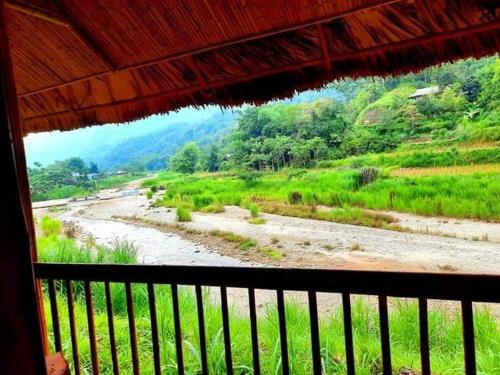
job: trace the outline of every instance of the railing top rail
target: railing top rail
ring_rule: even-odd
[[[36,279],[51,279],[143,283],[218,286],[263,289],[279,289],[297,291],[309,291],[374,295],[383,295],[399,297],[457,300],[468,300],[478,302],[493,302],[500,303],[500,275],[478,274],[401,272],[341,270],[246,267],[217,267],[195,266],[153,265],[126,265],[35,263],[34,268]]]

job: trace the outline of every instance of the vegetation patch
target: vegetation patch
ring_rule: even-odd
[[[415,168],[401,168],[395,169],[390,172],[391,176],[398,177],[432,176],[435,175],[466,175],[480,173],[485,173],[500,174],[500,164],[482,164],[478,165],[455,166],[443,167]]]
[[[264,218],[260,217],[256,217],[249,220],[250,225],[251,224],[258,225],[262,225],[266,223],[266,220]]]
[[[179,222],[188,222],[192,221],[191,213],[190,212],[187,208],[183,207],[178,207],[176,211],[176,215],[178,223]]]
[[[274,260],[279,262],[282,259],[283,255],[279,250],[269,247],[263,247],[259,249],[259,252],[264,255],[273,259]]]

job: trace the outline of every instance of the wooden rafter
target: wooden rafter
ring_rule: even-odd
[[[63,1],[58,1],[58,7],[62,10],[72,29],[79,37],[96,55],[100,57],[101,61],[105,64],[107,68],[114,72],[117,69],[118,65],[116,62],[111,59],[109,55],[102,47],[85,29],[75,16],[74,18],[70,11]]]
[[[436,42],[449,39],[464,37],[468,35],[493,30],[500,29],[500,21],[494,21],[492,22],[435,34],[389,43],[375,47],[362,49],[341,55],[332,57],[332,62],[346,62],[360,57],[364,57],[390,51],[393,51]],[[42,119],[48,119],[72,113],[79,115],[89,111],[100,109],[107,109],[139,103],[154,99],[167,99],[174,96],[185,95],[195,93],[203,90],[199,85],[195,85],[160,93],[144,96],[140,98],[128,99],[112,103],[83,108],[76,110],[66,110],[57,112],[47,115],[40,115],[24,118],[22,122],[30,122]],[[206,89],[211,90],[220,88],[285,72],[295,71],[301,69],[312,67],[316,67],[324,64],[324,58],[319,58],[298,63],[280,66],[246,75],[227,79],[220,79],[206,82]]]
[[[69,16],[69,14],[64,7],[64,2],[61,1],[58,5],[64,12],[64,17],[60,16],[56,16],[47,12],[26,4],[22,4],[11,0],[5,3],[8,8],[40,19],[60,26],[63,26],[69,29],[81,39],[87,46],[90,49],[99,57],[108,70],[114,71],[117,67],[117,64],[111,60],[107,53],[99,45],[82,27],[76,20]]]
[[[69,28],[71,28],[71,26],[67,20],[63,18],[49,13],[40,9],[27,4],[15,2],[11,0],[5,2],[5,6],[10,9],[25,14],[32,16],[51,23]]]
[[[332,60],[330,56],[329,45],[324,29],[323,24],[318,24],[317,27],[318,34],[324,62],[327,73],[331,74],[332,70]]]
[[[220,43],[216,43],[202,48],[195,49],[172,55],[165,56],[136,64],[132,64],[125,66],[121,66],[114,71],[121,72],[142,68],[183,58],[191,55],[195,55],[207,52],[221,49],[235,45],[247,42],[302,29],[329,22],[362,12],[367,11],[401,2],[406,0],[380,0],[379,3],[357,7],[344,12],[325,17],[321,17],[311,21],[296,24],[289,26],[268,31]],[[108,70],[69,81],[49,86],[32,91],[20,94],[19,97],[26,97],[37,94],[64,87],[92,79],[102,77],[113,73]]]

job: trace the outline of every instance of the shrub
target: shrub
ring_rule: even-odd
[[[296,191],[292,191],[288,193],[288,202],[292,204],[300,204],[302,201],[302,195],[300,192]]]
[[[282,253],[279,251],[275,249],[268,247],[264,247],[259,250],[262,254],[271,258],[276,261],[280,261],[282,258]]]
[[[359,170],[359,172],[354,175],[354,187],[357,189],[370,183],[376,180],[376,179],[378,175],[378,169],[377,169],[373,167],[366,167]]]
[[[62,228],[62,224],[61,221],[51,217],[47,215],[44,215],[41,219],[40,224],[42,231],[43,235],[45,236],[56,235],[60,234]]]
[[[250,172],[243,172],[238,174],[237,177],[242,180],[244,181],[246,187],[252,187],[257,185],[260,177],[261,177],[261,173],[253,171],[248,171]]]
[[[189,222],[192,220],[190,211],[186,208],[182,207],[178,207],[176,211],[176,215],[178,223],[179,222]]]
[[[211,205],[214,201],[214,199],[213,195],[205,194],[201,195],[196,195],[193,197],[193,201],[195,210],[199,210],[204,207]]]
[[[158,190],[158,189],[157,185],[152,185],[150,189],[150,190],[152,193],[156,193]]]
[[[250,203],[249,208],[250,213],[253,218],[254,218],[258,217],[260,210],[258,205],[254,203]]]
[[[258,243],[254,240],[252,239],[248,239],[246,240],[240,244],[240,249],[243,250],[247,250],[256,246],[257,244]]]
[[[153,197],[153,192],[151,191],[147,191],[146,195],[147,199],[152,199]]]

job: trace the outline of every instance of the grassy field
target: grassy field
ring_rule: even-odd
[[[467,175],[479,173],[487,173],[500,174],[500,164],[484,164],[480,165],[473,165],[457,166],[439,167],[417,168],[400,168],[391,170],[390,174],[394,177],[419,176],[446,175]]]
[[[159,205],[177,207],[181,206],[195,211],[213,204],[249,206],[251,202],[257,203],[263,211],[295,216],[294,212],[301,212],[303,217],[308,211],[310,217],[366,225],[361,222],[367,220],[367,225],[372,226],[363,209],[390,210],[425,215],[500,221],[500,177],[498,173],[476,173],[468,175],[442,175],[391,177],[389,172],[382,170],[371,172],[366,168],[351,168],[345,167],[340,169],[314,170],[289,170],[259,174],[209,174],[189,176],[162,172],[156,179],[145,181],[144,186],[161,186],[167,189],[164,197],[155,204]],[[318,204],[335,208],[329,217],[315,217]],[[307,211],[302,210],[304,205],[308,207]]]
[[[136,249],[133,244],[120,240],[110,248],[99,247],[90,239],[80,246],[72,239],[57,233],[63,229],[53,220],[44,219],[42,226],[46,235],[39,239],[38,246],[41,261],[61,262],[112,263],[137,263]],[[433,372],[440,374],[463,374],[463,354],[460,316],[455,311],[432,308],[429,315],[429,327]],[[420,364],[418,347],[418,311],[415,301],[391,299],[390,318],[391,343],[394,368],[419,369]],[[362,298],[355,298],[352,313],[357,373],[366,375],[380,372],[381,364],[379,323],[377,309]],[[287,298],[286,311],[291,371],[295,374],[308,374],[312,372],[308,311],[291,298]],[[477,308],[474,316],[479,374],[492,374],[500,373],[500,329],[497,321],[487,309]],[[325,374],[345,373],[344,336],[342,310],[337,308],[331,313],[320,316],[320,330],[321,354]],[[180,308],[186,374],[201,374],[196,302],[191,287],[181,287],[180,292]],[[277,374],[281,373],[278,315],[275,305],[268,305],[258,319],[258,327],[262,374]],[[174,330],[170,286],[156,286],[156,291],[162,370],[167,374],[176,374]],[[225,370],[221,309],[211,297],[208,290],[204,290],[204,301],[209,369],[211,374],[224,374]],[[146,286],[141,284],[134,284],[133,294],[139,350],[141,374],[153,374],[151,331]],[[251,347],[248,314],[232,305],[230,315],[233,359],[236,374],[252,374]],[[125,294],[123,284],[112,284],[112,292],[117,348],[121,373],[127,374],[132,372]],[[93,297],[100,366],[102,374],[112,374],[112,369],[107,322],[104,287],[102,283],[93,283]],[[78,341],[84,373],[91,373],[90,351],[83,285],[75,281],[75,307]],[[62,282],[57,293],[64,353],[71,363],[71,344],[65,292]],[[44,302],[50,338],[52,334],[49,303],[45,292]]]

